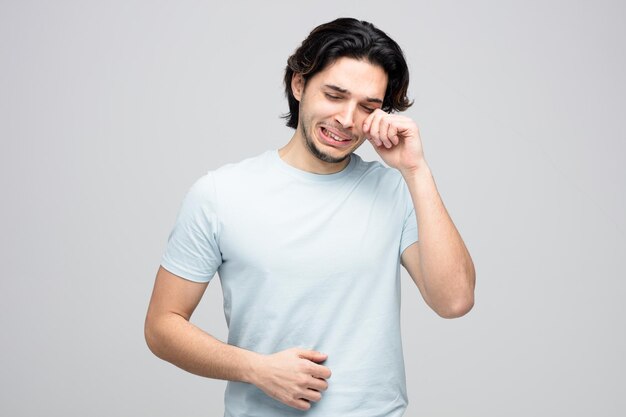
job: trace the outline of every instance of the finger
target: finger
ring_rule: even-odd
[[[381,117],[379,112],[375,112],[376,115],[373,118],[372,123],[371,121],[370,134],[371,136],[374,140],[377,146],[379,146],[383,143],[380,139],[379,133],[380,123]]]
[[[371,124],[375,114],[375,112],[372,112],[365,120],[363,124],[363,132],[365,133],[369,133],[371,126]]]
[[[302,399],[297,399],[292,402],[288,403],[288,405],[289,405],[300,410],[307,410],[311,408],[311,404],[306,400]]]
[[[394,124],[390,124],[388,132],[388,136],[391,141],[394,145],[398,145],[399,143],[398,133],[398,129],[396,125]]]
[[[302,399],[317,402],[321,400],[322,396],[320,392],[315,390],[310,389],[306,389],[304,393],[300,395]]]
[[[309,350],[301,349],[297,351],[300,358],[308,359],[314,362],[319,362],[324,361],[327,357],[328,355],[322,352],[311,350]]]
[[[328,379],[331,377],[332,373],[329,368],[323,365],[315,364],[311,364],[311,366],[308,373],[315,378]]]
[[[327,390],[329,385],[327,381],[321,378],[312,377],[308,385],[309,388],[312,389],[322,392]]]
[[[386,148],[390,148],[393,146],[391,141],[388,137],[388,131],[390,123],[389,124],[389,119],[386,117],[381,119],[379,130],[379,137],[381,141],[385,146]]]

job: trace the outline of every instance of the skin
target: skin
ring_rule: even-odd
[[[292,91],[300,104],[299,123],[293,137],[279,152],[280,157],[293,166],[306,171],[321,174],[330,174],[343,170],[349,162],[350,154],[367,140],[388,166],[398,169],[406,182],[416,211],[420,240],[409,246],[401,255],[401,261],[414,281],[428,305],[442,317],[450,318],[465,315],[473,305],[475,274],[472,261],[440,198],[428,166],[425,161],[417,125],[409,117],[389,114],[380,109],[381,104],[369,99],[383,99],[388,77],[382,68],[365,61],[341,58],[305,82],[300,74],[295,74],[292,80]],[[144,326],[146,342],[155,355],[187,371],[204,377],[251,383],[273,398],[296,409],[308,410],[312,401],[320,401],[331,376],[331,369],[321,364],[328,356],[323,353],[294,347],[268,355],[261,354],[221,342],[191,323],[190,318],[208,285],[183,279],[159,266]],[[322,140],[319,129],[322,125],[343,136],[352,138],[352,144],[345,148],[333,147]],[[327,88],[328,84],[340,87],[343,93]]]

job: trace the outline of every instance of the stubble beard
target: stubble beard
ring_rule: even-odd
[[[305,140],[305,143],[310,152],[317,158],[325,162],[332,163],[339,163],[343,161],[351,155],[352,151],[341,157],[335,157],[326,153],[325,153],[318,148],[313,138],[309,136],[309,127],[308,123],[302,120],[300,124],[302,128],[302,133]]]

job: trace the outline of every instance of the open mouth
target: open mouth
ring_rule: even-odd
[[[320,127],[320,130],[322,138],[328,143],[332,144],[333,145],[345,146],[351,143],[353,139],[345,139],[338,136],[323,127]]]

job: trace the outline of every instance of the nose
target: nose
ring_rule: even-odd
[[[337,113],[336,117],[336,121],[341,124],[345,128],[350,128],[354,126],[354,120],[355,106],[350,103],[346,103],[341,109],[341,111]]]

